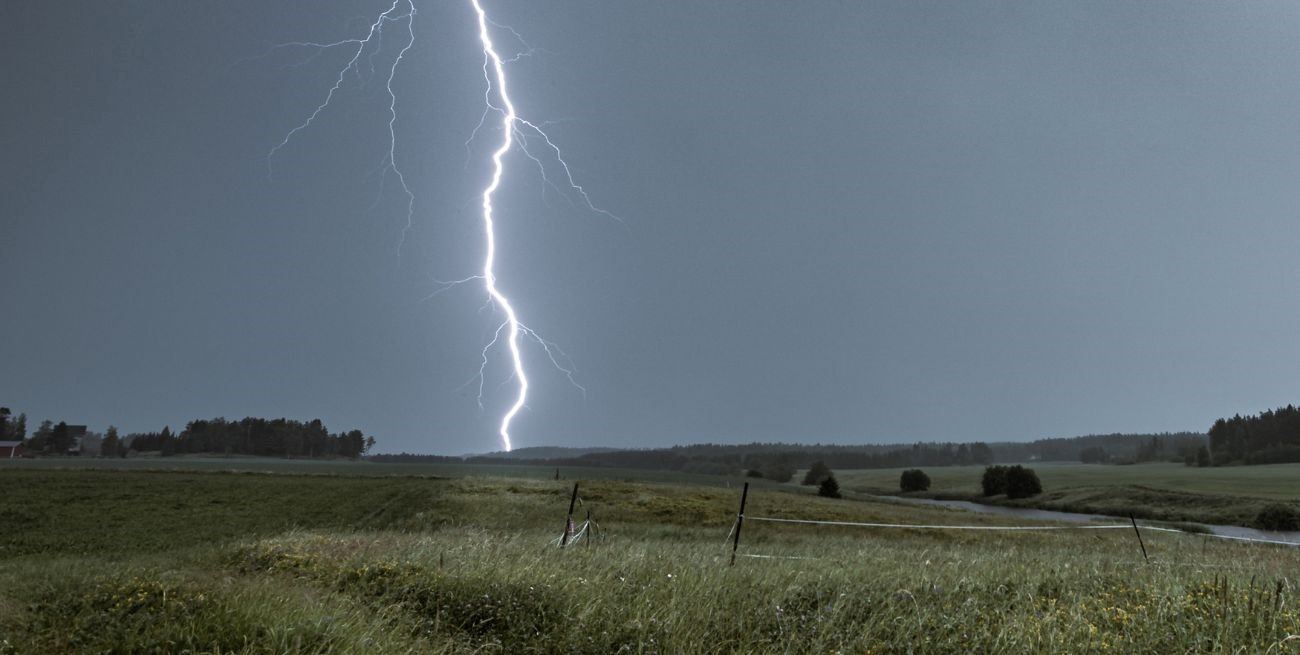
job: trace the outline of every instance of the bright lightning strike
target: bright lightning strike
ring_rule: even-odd
[[[482,383],[489,352],[501,339],[503,329],[518,392],[513,403],[502,417],[498,430],[505,451],[513,450],[509,430],[514,419],[526,403],[529,385],[521,353],[520,336],[529,336],[540,345],[554,366],[565,374],[571,383],[585,394],[587,390],[575,381],[572,369],[564,367],[556,358],[557,347],[520,322],[514,307],[496,284],[496,225],[494,215],[493,196],[500,187],[504,171],[504,157],[518,144],[523,154],[536,163],[545,183],[558,190],[557,186],[548,177],[542,160],[527,148],[528,134],[533,134],[541,138],[561,168],[566,185],[576,193],[583,206],[589,210],[620,221],[617,216],[594,205],[585,189],[577,183],[559,148],[540,125],[520,117],[508,92],[505,64],[518,58],[504,59],[495,47],[489,32],[489,25],[503,27],[522,42],[517,32],[510,28],[498,25],[489,19],[479,0],[469,0],[478,16],[479,38],[485,58],[484,73],[487,84],[485,117],[492,111],[500,112],[502,139],[491,158],[493,163],[491,180],[482,192],[482,217],[486,241],[486,252],[482,274],[474,278],[482,280],[491,302],[500,308],[506,317],[482,352],[482,365],[479,373],[480,387],[479,402],[482,403]],[[500,102],[499,106],[492,102],[492,91]]]
[[[370,58],[370,66],[373,73],[373,57],[381,46],[382,33],[386,24],[405,21],[408,38],[392,62],[385,83],[385,89],[389,97],[388,114],[389,147],[380,168],[385,177],[390,170],[396,178],[407,201],[406,223],[402,233],[403,242],[412,225],[415,197],[407,184],[405,176],[396,163],[396,95],[393,89],[393,83],[398,67],[406,54],[414,44],[415,38],[413,23],[416,11],[412,0],[393,0],[392,5],[371,23],[364,38],[348,38],[329,43],[305,42],[294,42],[277,45],[276,49],[292,47],[316,49],[315,53],[307,61],[332,48],[350,46],[355,48],[345,66],[339,70],[336,80],[323,99],[306,119],[288,131],[280,142],[267,153],[266,158],[268,178],[272,172],[272,161],[276,154],[283,150],[298,133],[310,128],[319,115],[327,109],[344,86],[349,71],[354,71],[357,76],[361,75],[360,57],[374,43]],[[401,248],[400,244],[397,250],[400,256]]]
[[[516,396],[500,420],[498,432],[505,451],[513,450],[510,427],[527,402],[530,381],[525,369],[521,341],[526,337],[537,343],[550,361],[585,397],[586,389],[576,382],[573,367],[560,363],[569,359],[561,349],[521,322],[513,304],[497,285],[497,225],[493,200],[505,174],[505,157],[516,147],[538,167],[543,182],[565,198],[571,198],[548,176],[544,160],[528,148],[530,138],[540,138],[550,159],[562,170],[562,182],[576,197],[579,206],[622,222],[619,217],[594,205],[587,191],[577,183],[558,146],[539,124],[520,117],[508,92],[506,65],[536,52],[512,28],[491,21],[479,0],[469,0],[477,17],[478,35],[484,58],[484,112],[466,144],[466,149],[494,112],[500,115],[501,141],[491,155],[492,175],[480,194],[485,251],[481,273],[441,283],[429,298],[462,284],[481,279],[487,294],[487,303],[505,315],[480,353],[478,404],[482,409],[486,374],[492,351],[504,340],[513,374],[506,382],[516,382]],[[375,55],[381,49],[384,27],[390,23],[405,23],[406,38],[389,69],[384,85],[388,96],[388,148],[381,167],[385,179],[390,171],[398,182],[407,200],[407,222],[402,234],[403,243],[412,225],[415,197],[408,186],[406,176],[397,165],[396,107],[397,97],[392,87],[398,66],[414,44],[414,0],[393,0],[391,6],[374,20],[363,38],[349,38],[327,43],[302,41],[283,44],[275,48],[311,48],[316,51],[303,65],[329,49],[351,47],[353,53],[322,100],[304,121],[290,129],[266,156],[269,176],[272,159],[301,132],[311,127],[319,115],[328,109],[345,85],[349,71],[361,78],[361,57],[370,48],[369,67],[373,77]],[[504,59],[491,38],[489,26],[507,31],[527,49],[523,53]]]
[[[513,450],[509,431],[511,423],[526,402],[529,383],[523,363],[519,343],[521,325],[513,306],[497,286],[495,272],[496,244],[493,197],[500,185],[504,170],[503,157],[513,146],[517,120],[516,111],[508,93],[503,60],[496,50],[488,32],[488,20],[479,0],[470,0],[478,16],[480,42],[495,76],[495,87],[502,104],[502,142],[492,156],[493,170],[491,181],[482,193],[482,217],[485,231],[486,247],[482,278],[487,292],[491,298],[505,314],[506,339],[518,388],[516,399],[501,419],[499,431],[506,452]]]

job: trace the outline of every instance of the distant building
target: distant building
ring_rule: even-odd
[[[20,441],[0,441],[0,459],[9,459],[21,457],[23,453],[23,443]]]

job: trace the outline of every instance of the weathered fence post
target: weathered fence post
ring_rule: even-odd
[[[1130,512],[1130,518],[1134,531],[1137,536],[1142,553],[1144,557],[1144,561],[1149,561],[1142,538],[1134,517],[1133,513]]]
[[[560,546],[564,548],[567,544],[570,536],[570,527],[572,524],[572,517],[578,494],[578,482],[575,482],[573,489],[562,536]]]
[[[730,560],[730,565],[734,566],[737,551],[740,539],[743,524],[745,508],[749,483],[745,481],[742,493],[739,509],[737,516],[733,544],[733,549]]]

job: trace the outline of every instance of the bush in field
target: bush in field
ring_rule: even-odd
[[[992,466],[986,467],[981,483],[983,497],[1005,494],[1012,499],[1029,497],[1042,492],[1041,482],[1033,470],[1019,465],[1013,466]]]
[[[1042,493],[1042,485],[1036,473],[1031,469],[1017,465],[1006,469],[1006,493],[1009,499],[1025,498]]]
[[[1300,512],[1289,506],[1281,503],[1274,503],[1263,508],[1256,517],[1255,524],[1260,529],[1276,531],[1293,531],[1300,530]]]
[[[781,463],[772,463],[762,467],[762,477],[777,482],[785,483],[793,479],[796,470],[794,467]]]
[[[831,498],[841,498],[838,482],[833,475],[829,475],[819,484],[818,494],[819,496]]]
[[[824,462],[820,460],[812,463],[805,475],[801,484],[806,485],[820,485],[825,478],[831,475],[831,471]]]
[[[1007,471],[1008,467],[999,465],[995,466],[989,466],[985,468],[981,481],[982,495],[987,497],[1006,493],[1007,485]]]
[[[902,472],[900,479],[900,488],[902,492],[921,491],[929,490],[931,479],[921,469],[910,469]]]

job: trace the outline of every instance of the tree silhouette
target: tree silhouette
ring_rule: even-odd
[[[912,469],[903,471],[900,477],[900,490],[904,492],[921,491],[925,491],[929,489],[931,481],[927,474],[919,469]]]
[[[819,485],[824,479],[832,474],[830,469],[821,459],[811,464],[802,481],[801,485]]]
[[[819,496],[831,498],[841,498],[838,482],[832,474],[826,477],[819,485],[818,494]]]

